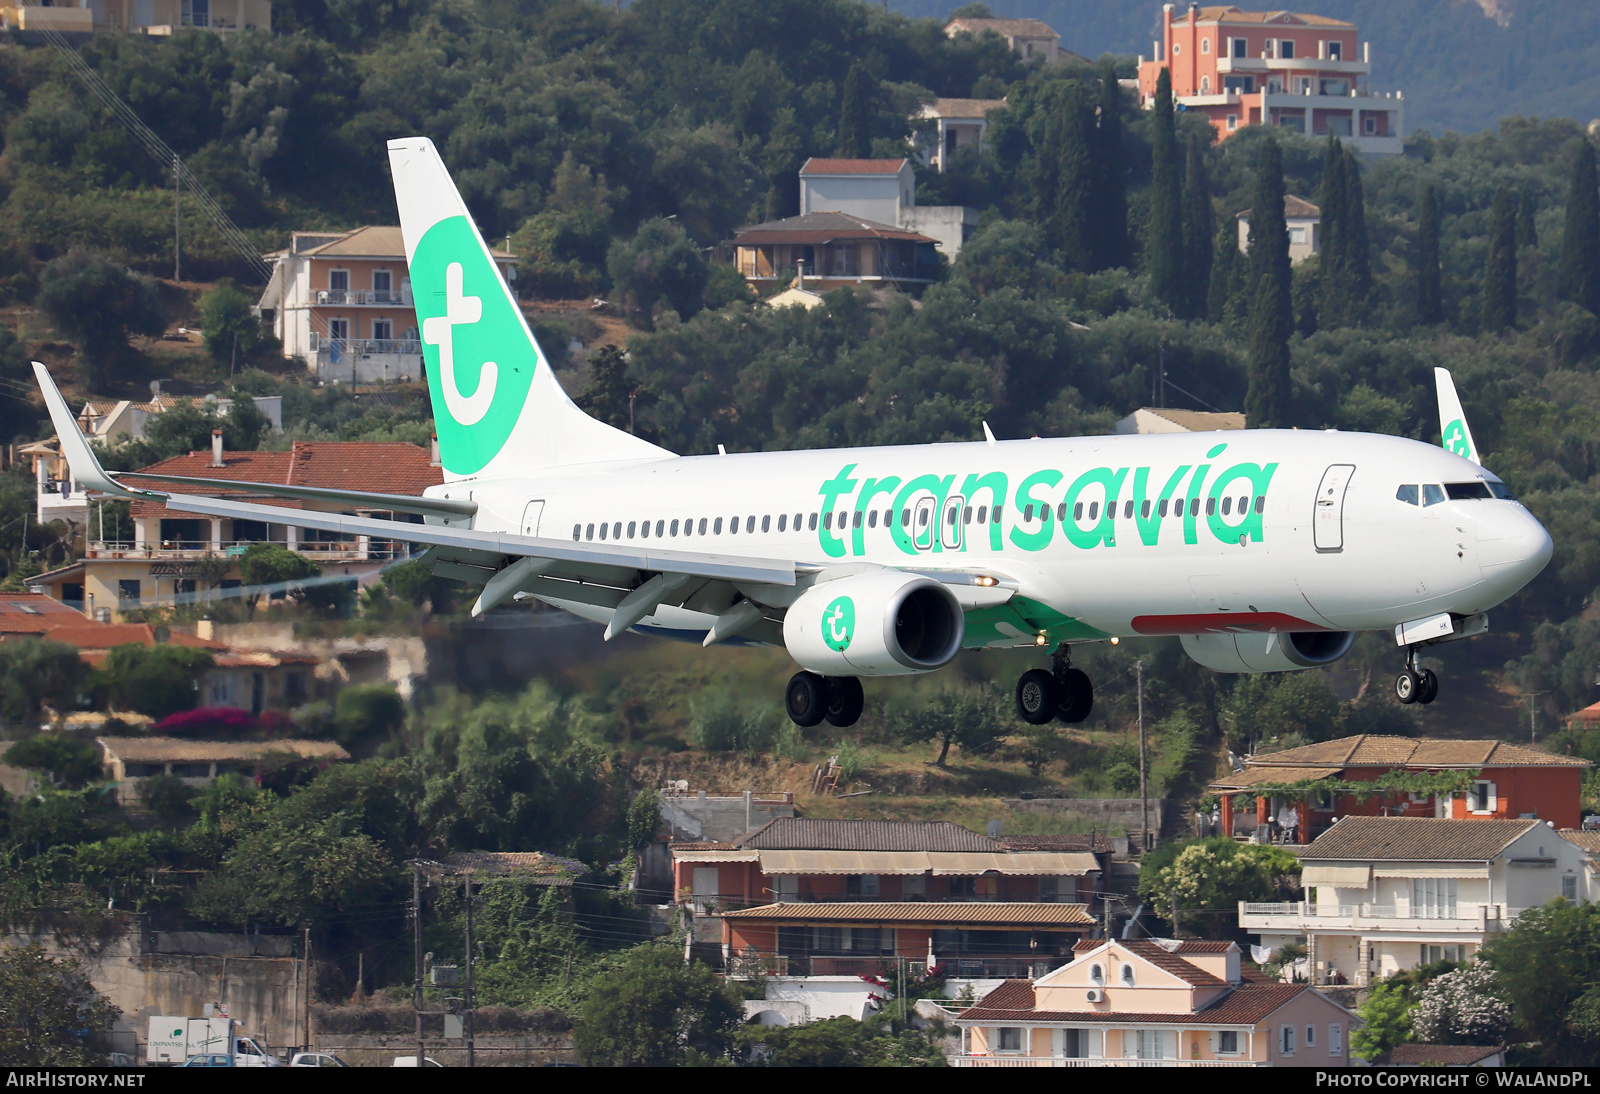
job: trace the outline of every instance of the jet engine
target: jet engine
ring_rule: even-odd
[[[1346,655],[1354,643],[1354,632],[1318,632],[1242,633],[1183,635],[1180,640],[1185,651],[1196,663],[1216,671],[1226,673],[1293,671],[1331,664]]]
[[[954,595],[943,585],[928,578],[896,571],[854,574],[818,584],[801,594],[788,609],[783,624],[784,642],[791,655],[804,669],[826,676],[885,676],[906,675],[936,670],[952,660],[961,647],[964,631],[964,614]]]

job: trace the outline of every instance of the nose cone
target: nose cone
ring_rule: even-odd
[[[1528,511],[1519,505],[1507,504],[1494,507],[1496,511],[1481,518],[1478,527],[1478,555],[1485,583],[1503,599],[1512,595],[1540,573],[1552,557],[1553,543],[1549,533]]]

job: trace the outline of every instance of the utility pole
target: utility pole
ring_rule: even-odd
[[[421,874],[420,863],[413,861],[413,898],[412,911],[414,927],[414,1001],[416,1045],[416,1066],[421,1069],[424,1065],[423,1010],[422,931],[421,918]]]
[[[176,153],[173,158],[174,184],[174,282],[181,281],[181,208],[180,204],[181,190],[181,162]]]
[[[469,869],[464,878],[465,912],[466,973],[465,996],[465,1029],[467,1053],[467,1067],[475,1067],[474,1020],[475,1002],[473,972],[474,957],[472,873]]]
[[[1143,702],[1143,663],[1141,659],[1136,661],[1137,685],[1140,793],[1141,803],[1141,851],[1148,851],[1151,847],[1148,826],[1148,802],[1146,741]]]

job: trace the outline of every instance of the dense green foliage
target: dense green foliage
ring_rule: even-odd
[[[1600,1007],[1600,927],[1600,905],[1589,903],[1574,905],[1559,900],[1523,913],[1507,931],[1486,943],[1481,956],[1496,971],[1499,995],[1512,1006],[1513,1023],[1527,1040],[1535,1042],[1539,1062],[1549,1064],[1589,1064],[1600,1060],[1600,1023],[1594,1021]]]
[[[615,971],[600,978],[592,989],[574,1031],[574,1044],[582,1060],[590,1066],[677,1066],[728,1059],[743,1012],[736,996],[707,965],[697,963],[685,965],[680,948],[665,943],[638,947]]]
[[[109,1048],[109,1031],[121,1016],[119,1010],[95,990],[76,960],[51,958],[37,946],[19,947],[0,947],[0,1058],[9,1067],[79,1068],[104,1066]]]
[[[939,1040],[943,1030],[918,1030],[896,1020],[886,1012],[860,1021],[845,1016],[791,1027],[750,1026],[739,1032],[739,1044],[757,1065],[771,1067],[827,1067],[948,1066]]]
[[[209,650],[164,644],[149,646],[130,644],[113,647],[97,674],[97,682],[111,708],[137,711],[159,720],[175,712],[194,708],[198,697],[198,678],[201,671],[212,664],[213,658]]]
[[[1236,932],[1238,901],[1285,900],[1299,889],[1299,864],[1293,853],[1278,847],[1238,843],[1227,837],[1213,837],[1163,844],[1141,860],[1139,898],[1150,903],[1156,914],[1172,923],[1175,931],[1183,927],[1209,937],[1228,937]]]

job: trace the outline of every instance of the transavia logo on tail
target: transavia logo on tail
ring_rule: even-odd
[[[1444,448],[1453,453],[1464,458],[1472,458],[1471,446],[1468,440],[1463,420],[1459,418],[1453,421],[1445,428],[1442,439]]]
[[[499,274],[483,250],[465,217],[457,216],[440,221],[427,232],[418,245],[411,266],[415,302],[444,464],[452,474],[474,474],[490,462],[509,438],[523,409],[539,358],[505,290]]]
[[[855,622],[855,613],[852,599],[847,596],[840,596],[830,603],[823,613],[822,624],[824,642],[830,648],[838,652],[844,652],[851,643]]]

